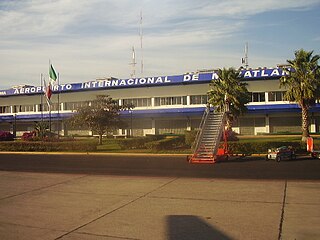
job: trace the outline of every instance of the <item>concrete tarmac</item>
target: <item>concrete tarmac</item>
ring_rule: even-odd
[[[247,180],[164,177],[99,175],[77,174],[20,172],[0,171],[0,239],[24,239],[103,240],[140,239],[151,240],[164,239],[173,240],[210,239],[227,240],[231,239],[260,240],[280,239],[289,240],[313,240],[320,239],[320,181],[274,180]]]

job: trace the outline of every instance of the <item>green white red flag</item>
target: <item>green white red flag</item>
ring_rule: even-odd
[[[57,79],[57,75],[55,70],[52,64],[50,64],[49,71],[49,75],[51,80],[56,81]]]

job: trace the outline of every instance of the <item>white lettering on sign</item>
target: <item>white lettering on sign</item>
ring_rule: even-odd
[[[70,84],[52,85],[52,89],[54,92],[63,91],[75,91],[85,89],[111,88],[130,87],[137,87],[155,85],[163,85],[169,83],[177,84],[192,83],[193,81],[201,83],[204,83],[219,79],[218,73],[213,71],[214,72],[196,73],[187,73],[183,75],[167,76],[160,76],[140,78],[120,79],[113,78],[97,80],[80,83]],[[245,69],[241,71],[240,76],[246,79],[260,79],[275,78],[288,75],[295,70],[291,68],[271,68],[269,69],[265,68],[263,69]],[[46,87],[40,86],[31,86],[25,85],[27,86],[12,88],[8,90],[0,90],[0,96],[31,94],[42,94]]]
[[[199,74],[191,74],[193,75],[186,74],[188,75],[184,75],[183,80],[184,82],[189,81],[195,81],[199,80]]]
[[[257,77],[259,72],[261,71],[259,70],[255,70],[251,72],[253,72],[253,77]]]
[[[262,70],[261,72],[261,76],[264,77],[268,77],[269,76],[266,72],[265,74],[265,70]]]
[[[288,69],[282,70],[282,74],[280,75],[285,76],[286,76],[290,74],[291,71],[292,73],[292,69],[290,68],[286,68]]]
[[[250,71],[246,71],[244,74],[244,77],[248,77],[251,78],[252,76],[252,75]]]
[[[219,79],[219,77],[217,73],[215,72],[213,73],[212,74],[212,78],[210,79],[215,80]]]
[[[167,76],[165,77],[155,77],[128,79],[116,79],[100,81],[95,81],[82,83],[80,86],[81,89],[98,88],[108,87],[127,86],[135,85],[140,86],[138,85],[153,84],[170,83],[171,81]],[[61,86],[62,91],[65,87],[68,91],[71,87],[71,85],[61,85]],[[197,80],[197,77],[193,77],[193,80]]]
[[[271,73],[270,76],[279,76],[280,74],[278,69],[274,69]]]
[[[134,84],[134,80],[132,79],[128,79],[127,84],[129,85],[133,85]]]

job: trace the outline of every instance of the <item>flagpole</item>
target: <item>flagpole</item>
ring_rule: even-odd
[[[58,99],[57,97],[58,103],[58,137],[59,139],[60,129],[60,86],[59,88],[60,82],[60,75],[58,71],[58,79],[57,77],[58,83]]]
[[[51,137],[51,103],[52,102],[48,101],[49,113],[49,131]],[[50,71],[49,73],[49,77],[48,86],[46,86],[50,88]],[[51,66],[51,61],[49,58],[49,70]]]
[[[55,85],[56,85],[56,81],[58,77],[59,78],[59,74],[57,77],[57,75],[51,63],[50,58],[49,60],[49,88],[48,90],[50,91],[50,95],[48,101],[50,105],[49,113],[50,121],[50,133],[51,131],[51,105],[52,105],[50,101],[51,93],[52,95],[51,86],[51,80],[54,80],[55,81]],[[58,128],[59,128],[59,108],[60,108],[59,104],[60,100],[59,98],[59,94],[58,95],[58,121],[57,119],[58,124]],[[58,129],[58,134],[59,134],[59,130]],[[59,89],[58,92],[59,93]]]
[[[51,104],[49,103],[48,107],[49,105],[49,132],[51,136]]]
[[[41,72],[40,79],[40,83],[41,89],[40,100],[41,116],[41,125],[43,125],[43,75]]]

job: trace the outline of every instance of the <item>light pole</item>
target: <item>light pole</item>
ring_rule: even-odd
[[[13,126],[13,130],[12,128],[13,132],[14,138],[16,138],[17,126],[16,127],[17,123],[16,118],[16,114],[15,112],[13,118],[14,116]]]
[[[129,110],[130,116],[130,137],[133,137],[133,111],[131,110]]]

